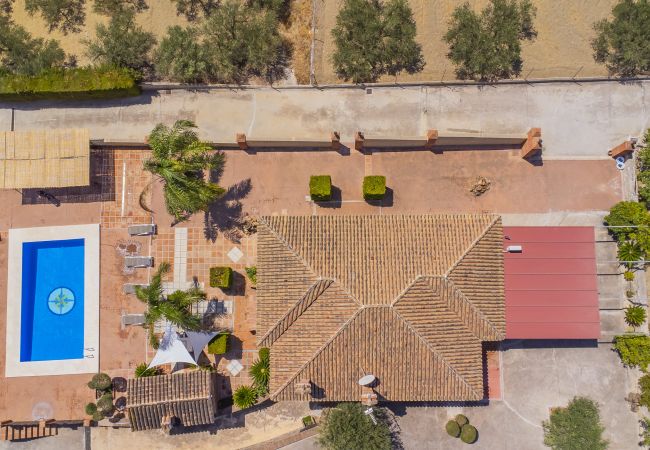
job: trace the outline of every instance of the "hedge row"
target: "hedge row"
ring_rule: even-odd
[[[16,75],[4,73],[0,73],[0,101],[19,101],[62,99],[74,100],[119,98],[139,95],[141,91],[134,73],[130,69],[103,67],[98,68],[82,67],[84,68],[58,69],[47,71],[37,76]]]

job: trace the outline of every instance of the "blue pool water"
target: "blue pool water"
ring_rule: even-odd
[[[41,361],[79,359],[83,358],[84,345],[84,239],[29,242],[23,242],[21,317],[21,338],[20,361]]]

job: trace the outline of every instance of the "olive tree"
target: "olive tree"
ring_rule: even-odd
[[[448,56],[456,66],[456,75],[462,79],[473,79],[479,81],[493,81],[504,78],[520,75],[523,65],[521,54],[521,41],[534,39],[537,35],[532,23],[537,11],[529,0],[490,0],[488,6],[479,13],[475,11],[466,3],[456,8],[452,15],[449,28],[444,38],[450,49]]]
[[[595,62],[604,63],[610,73],[624,76],[632,76],[650,73],[650,40],[648,34],[648,25],[650,21],[650,2],[646,0],[622,0],[612,9],[612,19],[604,19],[593,25],[597,35],[592,41]]]
[[[79,32],[85,21],[85,0],[25,0],[25,9],[31,15],[39,13],[48,25],[50,32],[56,29],[61,30],[65,35],[69,32]]]
[[[87,55],[96,63],[141,70],[148,66],[150,53],[157,41],[152,33],[144,31],[135,21],[135,13],[131,11],[124,11],[113,16],[108,25],[98,24],[96,28],[96,39],[92,41],[84,41],[87,46]]]
[[[139,13],[149,8],[145,0],[94,0],[93,11],[98,14],[109,16],[130,10]]]
[[[190,21],[196,21],[200,16],[206,17],[212,14],[217,9],[220,4],[220,0],[172,0],[176,3],[177,13],[179,15],[183,15]]]
[[[254,7],[248,7],[235,0],[228,0],[205,21],[203,28],[204,38],[209,44],[209,60],[217,79],[230,82],[242,82],[252,75],[270,78],[282,63],[283,49],[283,41],[279,33],[277,16],[272,11]]]
[[[390,450],[392,446],[391,434],[382,409],[378,408],[373,408],[377,424],[375,425],[370,417],[365,414],[362,406],[358,403],[342,403],[324,413],[318,443],[323,447],[329,450],[365,449],[384,450]]]
[[[27,75],[37,75],[45,70],[62,66],[65,60],[65,54],[57,41],[34,38],[21,26],[14,24],[7,16],[0,16],[0,69],[11,73]]]
[[[342,79],[360,83],[376,81],[381,75],[387,74],[396,75],[401,72],[415,73],[421,71],[424,66],[421,47],[416,41],[416,25],[409,5],[406,0],[389,0],[383,4],[376,0],[345,0],[337,16],[336,25],[331,33],[336,47],[332,59],[336,73]]]
[[[155,53],[154,60],[156,67],[156,72],[160,75],[171,80],[188,83],[209,81],[211,72],[211,66],[209,61],[207,45],[203,43],[199,31],[193,27],[171,26]]]
[[[608,448],[608,442],[601,437],[604,429],[600,421],[598,405],[591,399],[583,397],[576,397],[564,408],[556,408],[551,412],[549,420],[543,422],[544,436],[544,444],[555,450],[570,450],[577,449],[604,450]]]

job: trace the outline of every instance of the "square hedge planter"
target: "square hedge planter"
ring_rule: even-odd
[[[329,201],[332,196],[332,188],[331,177],[328,175],[319,175],[317,176],[311,176],[309,185],[310,189],[310,195],[312,200],[317,202],[324,201]]]
[[[364,177],[362,189],[363,191],[363,196],[365,200],[380,200],[384,198],[386,194],[386,176],[367,176]]]
[[[232,286],[233,278],[233,273],[232,268],[228,267],[210,267],[210,287],[217,287],[223,289],[228,289]]]

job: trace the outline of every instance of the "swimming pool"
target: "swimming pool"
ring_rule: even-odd
[[[5,376],[47,375],[96,372],[98,368],[99,262],[99,225],[77,225],[75,226],[11,229],[9,233],[9,268],[7,306],[7,360]]]
[[[67,240],[28,242],[23,242],[21,317],[20,361],[62,360],[83,358],[84,319],[83,315],[84,285],[83,275],[84,261],[84,238]]]

